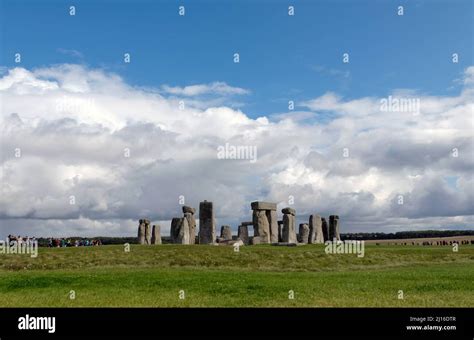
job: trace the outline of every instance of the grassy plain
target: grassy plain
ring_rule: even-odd
[[[474,245],[461,245],[457,253],[449,246],[406,246],[366,245],[364,258],[353,254],[325,254],[323,245],[309,245],[294,247],[278,247],[267,245],[241,247],[238,253],[228,246],[178,245],[145,246],[131,245],[130,252],[125,252],[123,246],[116,246],[40,249],[38,257],[33,259],[28,255],[0,255],[0,307],[167,307],[390,307],[443,307],[447,306],[474,307]],[[180,290],[184,290],[184,299],[180,299]],[[294,299],[290,299],[290,291],[294,291]],[[399,299],[402,290],[404,299]]]

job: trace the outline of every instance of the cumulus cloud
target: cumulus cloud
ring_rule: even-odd
[[[464,74],[464,87],[457,96],[437,97],[406,91],[394,91],[393,98],[413,97],[419,100],[419,112],[381,110],[381,98],[368,97],[345,100],[335,93],[328,93],[302,103],[307,109],[294,116],[290,113],[252,118],[240,110],[222,105],[213,106],[194,97],[183,108],[176,96],[197,96],[211,92],[225,95],[245,93],[224,83],[186,87],[147,89],[130,86],[118,75],[78,65],[65,64],[30,70],[19,68],[10,69],[0,78],[1,114],[1,163],[0,234],[18,233],[42,235],[135,235],[137,218],[147,217],[161,224],[166,233],[171,217],[180,216],[179,196],[184,196],[186,204],[197,207],[200,201],[207,199],[215,202],[218,224],[232,224],[235,228],[238,222],[250,219],[250,200],[267,200],[277,202],[281,208],[293,201],[301,222],[311,213],[341,215],[343,231],[386,231],[408,229],[471,227],[474,211],[472,121],[473,99],[471,66]],[[254,163],[244,159],[218,159],[217,149],[226,144],[258,148],[258,160]],[[317,120],[321,112],[331,112],[331,119]],[[403,205],[398,204],[400,194],[404,198]]]

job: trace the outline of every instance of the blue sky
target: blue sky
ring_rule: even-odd
[[[28,69],[62,63],[82,63],[94,68],[98,67],[118,73],[129,83],[140,86],[158,87],[164,84],[180,86],[221,81],[233,86],[249,89],[251,94],[241,98],[246,113],[252,117],[287,111],[288,99],[298,103],[321,95],[328,91],[335,91],[347,99],[368,96],[386,96],[391,90],[408,88],[432,95],[448,95],[457,92],[459,85],[453,82],[473,60],[472,41],[473,1],[177,1],[11,1],[1,0],[1,22],[3,34],[0,65],[14,67],[13,55],[19,51],[22,55],[22,66]],[[131,53],[132,63],[124,65],[122,58],[125,52]],[[295,5],[295,17],[287,16],[287,5]],[[342,55],[347,51],[350,55],[350,64],[342,64]],[[460,55],[458,65],[451,62],[452,52]],[[69,7],[73,3],[76,7],[76,16],[69,16]],[[186,16],[178,16],[179,5],[185,5]],[[240,53],[240,64],[233,64],[234,52]],[[397,16],[398,5],[404,5],[404,16]],[[76,50],[81,56],[68,54],[65,50]]]

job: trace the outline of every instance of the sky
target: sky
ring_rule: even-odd
[[[203,199],[215,201],[217,225],[230,224],[235,231],[239,222],[251,220],[250,201],[258,200],[277,202],[279,209],[291,205],[297,210],[298,222],[307,222],[309,214],[340,215],[342,232],[387,232],[423,229],[472,229],[474,209],[473,90],[474,86],[473,33],[473,1],[236,1],[0,1],[0,39],[1,159],[0,238],[12,233],[43,236],[98,235],[124,236],[135,235],[138,218],[149,217],[167,233],[171,217],[181,216],[180,200],[197,208]],[[225,145],[256,148],[257,159],[219,159],[216,150]],[[413,104],[409,108],[397,106],[403,99]],[[186,15],[179,15],[179,6],[184,6]],[[75,5],[75,15],[71,15],[70,5]],[[294,6],[294,15],[289,15],[289,6]]]

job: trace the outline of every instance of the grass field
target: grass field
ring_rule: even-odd
[[[144,246],[132,245],[129,253],[125,252],[123,246],[117,246],[41,249],[37,258],[32,258],[27,255],[0,255],[0,307],[18,307],[63,306],[72,307],[95,306],[224,307],[244,306],[282,307],[405,306],[435,307],[450,306],[474,307],[474,246],[469,245],[461,246],[458,252],[453,252],[451,247],[405,246],[386,246],[366,245],[364,258],[348,254],[331,255],[325,254],[323,245],[310,245],[294,247],[254,246],[241,248],[237,254],[232,247],[220,246],[190,246],[176,245]],[[184,290],[184,299],[179,298],[179,290]],[[289,299],[289,290],[294,291],[294,299]],[[399,299],[399,290],[403,291],[404,299]],[[75,291],[75,299],[71,299],[71,291]]]

